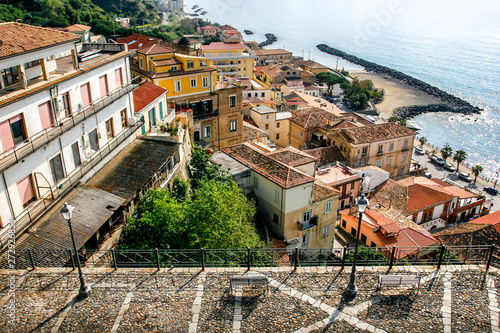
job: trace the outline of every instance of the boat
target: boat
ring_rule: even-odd
[[[197,9],[193,12],[197,13],[200,12],[203,8],[202,9],[201,7]]]
[[[207,11],[203,11],[199,14],[202,15],[208,14],[207,13]]]
[[[244,30],[244,33],[248,35],[250,35],[255,34],[250,30]]]
[[[199,7],[198,5],[194,5],[192,8],[192,10],[193,10]]]

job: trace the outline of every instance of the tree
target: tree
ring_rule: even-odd
[[[453,151],[449,144],[445,144],[445,146],[441,149],[441,153],[442,157],[446,162],[447,158],[451,156]]]
[[[202,181],[211,180],[223,181],[227,178],[228,174],[226,171],[221,170],[219,165],[214,164],[210,162],[211,154],[208,149],[204,149],[200,147],[196,147],[191,150],[191,159],[190,164],[192,168],[192,172],[191,183],[193,189],[196,189]]]
[[[463,150],[456,150],[454,157],[453,155],[453,159],[456,163],[457,161],[457,171],[458,173],[460,163],[462,163],[467,157],[467,153]]]
[[[423,148],[424,144],[426,144],[428,142],[427,138],[422,136],[423,137],[421,137],[418,139],[420,143],[420,148]]]
[[[483,167],[479,165],[475,165],[472,169],[472,173],[475,175],[474,182],[476,182],[477,178],[482,171],[483,171]]]
[[[190,192],[189,183],[188,181],[178,177],[174,179],[172,188],[171,195],[179,201],[189,201],[190,199]]]
[[[185,37],[181,37],[178,42],[177,44],[180,46],[189,46],[189,40]]]
[[[316,79],[320,82],[323,82],[327,84],[328,88],[328,94],[331,95],[333,88],[334,84],[341,84],[348,81],[346,79],[340,76],[334,74],[330,72],[321,72],[316,75]]]

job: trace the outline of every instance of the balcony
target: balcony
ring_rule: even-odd
[[[34,152],[42,148],[47,144],[73,128],[82,122],[117,100],[131,92],[139,86],[137,77],[129,83],[111,92],[107,95],[96,100],[92,103],[81,110],[74,113],[55,124],[50,128],[35,134],[10,150],[0,154],[0,173],[16,164]]]
[[[235,64],[217,64],[213,65],[216,66],[218,68],[232,68],[237,67],[237,66],[236,62]]]
[[[383,155],[383,152],[382,151],[378,151],[377,154],[378,158],[379,157]]]
[[[411,149],[407,146],[406,146],[402,148],[402,152],[405,152],[410,150]]]
[[[216,112],[201,114],[193,115],[193,121],[199,121],[211,118],[214,118],[219,116],[219,111],[214,111]]]

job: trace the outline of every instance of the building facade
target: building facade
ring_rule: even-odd
[[[213,66],[217,67],[217,75],[221,76],[253,78],[254,66],[254,55],[250,54],[242,42],[235,43],[213,42],[208,45],[202,45],[201,49],[203,57],[204,57],[212,61]]]

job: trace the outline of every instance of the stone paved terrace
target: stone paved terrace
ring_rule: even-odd
[[[491,267],[484,284],[485,266],[451,266],[430,267],[402,266],[393,268],[389,274],[420,274],[422,278],[419,292],[412,286],[399,287],[384,286],[380,292],[376,291],[378,275],[387,273],[387,267],[360,267],[357,274],[358,298],[354,303],[346,304],[341,296],[349,277],[350,270],[330,267],[298,268],[259,268],[248,271],[238,268],[184,269],[180,268],[164,269],[85,269],[86,277],[93,289],[89,298],[82,300],[75,299],[79,284],[77,272],[66,269],[38,269],[31,271],[0,271],[0,331],[5,332],[230,332],[234,333],[267,332],[447,332],[500,332],[497,295],[500,284],[500,271]],[[269,292],[262,287],[229,290],[229,278],[243,274],[267,276],[270,282]],[[15,278],[16,325],[8,324],[9,276]]]

